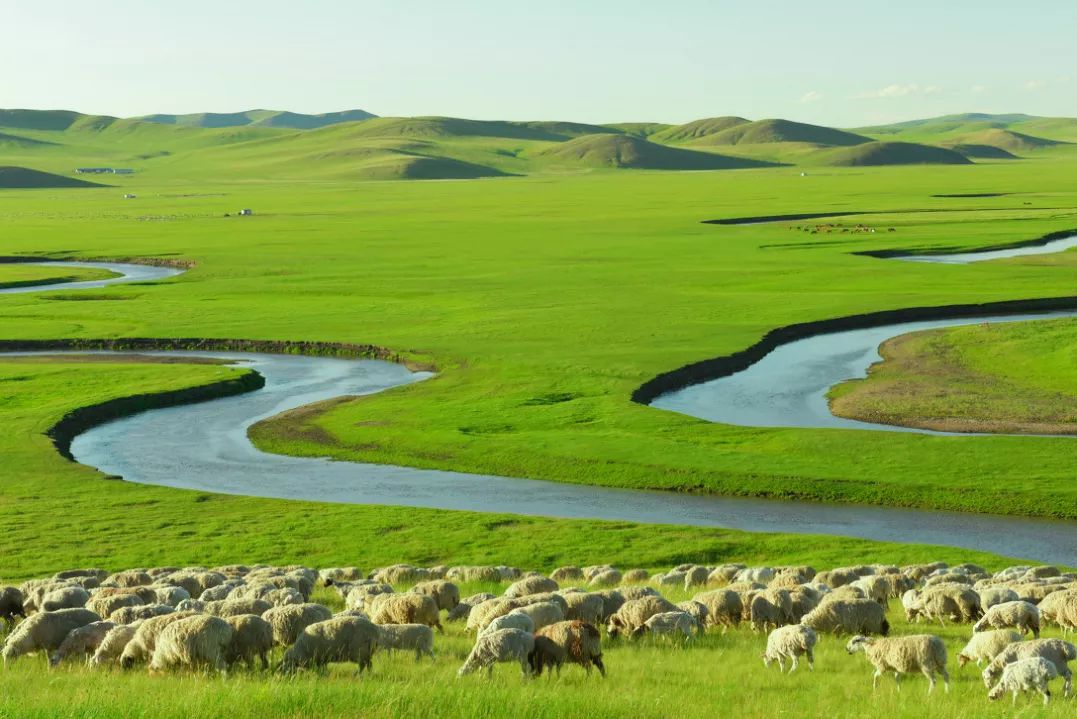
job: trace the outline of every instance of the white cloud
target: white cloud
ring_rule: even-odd
[[[983,85],[975,85],[970,88],[970,91],[974,94],[982,94],[987,92],[988,88]]]
[[[823,94],[817,91],[813,90],[803,95],[800,99],[800,103],[811,103],[819,101],[823,99]]]
[[[1038,80],[1031,80],[1026,82],[1024,86],[1026,90],[1034,91],[1046,88],[1049,84],[1049,82],[1045,80],[1040,79]]]
[[[1051,79],[1035,79],[1027,81],[1023,86],[1026,91],[1037,91],[1049,88],[1049,87],[1068,84],[1070,81],[1070,76],[1061,76]]]
[[[914,83],[906,84],[892,84],[878,90],[858,94],[855,97],[859,99],[881,99],[896,98],[917,95],[931,95],[936,94],[942,91],[941,87],[934,85],[921,86],[921,85]]]

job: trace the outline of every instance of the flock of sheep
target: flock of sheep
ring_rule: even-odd
[[[525,677],[560,671],[566,662],[605,674],[601,627],[610,641],[652,635],[686,642],[710,628],[727,629],[745,622],[767,635],[762,662],[796,669],[802,656],[812,669],[819,634],[852,635],[845,647],[850,654],[861,650],[874,668],[873,687],[882,675],[924,674],[932,691],[939,676],[949,691],[947,646],[933,634],[889,637],[888,602],[899,597],[909,622],[971,623],[972,636],[958,657],[959,664],[986,665],[981,675],[991,699],[1037,691],[1049,702],[1051,681],[1062,676],[1067,697],[1073,680],[1068,663],[1077,658],[1075,645],[1061,639],[1039,637],[1041,626],[1050,622],[1067,632],[1077,630],[1077,575],[1049,567],[1012,567],[993,574],[977,566],[936,563],[910,566],[863,565],[817,572],[810,567],[684,566],[653,576],[641,569],[622,572],[612,566],[562,567],[546,576],[503,566],[414,567],[403,563],[364,574],[354,567],[325,569],[232,565],[210,569],[166,567],[110,573],[99,569],[68,570],[17,586],[0,586],[0,618],[10,629],[1,651],[5,663],[27,654],[48,653],[50,667],[78,657],[97,667],[147,665],[154,673],[183,668],[226,670],[240,664],[270,668],[269,654],[278,646],[285,650],[277,669],[284,674],[338,662],[356,663],[358,673],[370,668],[375,651],[412,651],[417,659],[434,657],[434,630],[442,631],[442,622],[462,622],[477,638],[458,675],[493,669],[497,663],[517,663]],[[308,600],[318,584],[337,590],[344,602],[342,612]],[[461,598],[460,583],[498,584],[512,582],[501,594],[483,593]],[[674,604],[660,593],[669,586],[695,593],[692,599]]]

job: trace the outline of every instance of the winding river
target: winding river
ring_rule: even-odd
[[[370,394],[426,379],[427,373],[413,373],[399,365],[378,361],[230,352],[169,352],[161,354],[225,358],[261,373],[266,387],[250,393],[196,404],[148,411],[95,427],[75,437],[70,450],[77,461],[133,482],[225,493],[346,503],[378,504],[533,515],[733,528],[754,531],[839,535],[902,542],[914,536],[918,542],[976,549],[1047,562],[1070,564],[1077,555],[1077,522],[908,509],[731,498],[633,490],[268,454],[255,449],[247,437],[247,428],[257,421],[312,402],[347,395]],[[124,276],[96,282],[16,288],[21,292],[80,288],[172,276],[179,270],[92,262]],[[870,356],[856,356],[840,352],[846,368],[872,361]],[[902,324],[879,329],[885,338],[911,330]],[[151,278],[127,268],[168,272]],[[1006,316],[1011,321],[1037,318],[1044,315]],[[824,351],[815,364],[829,362]],[[862,337],[856,343],[875,341],[873,337]],[[654,402],[660,408],[669,395]]]

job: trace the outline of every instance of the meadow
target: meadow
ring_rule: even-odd
[[[898,601],[889,610],[894,634],[935,633],[946,641],[952,685],[947,695],[941,686],[929,697],[922,676],[906,677],[899,692],[888,675],[873,693],[871,683],[872,668],[862,654],[846,655],[846,637],[820,636],[814,672],[804,662],[794,674],[780,674],[776,665],[764,668],[761,659],[766,637],[743,625],[724,634],[716,628],[686,644],[654,639],[603,641],[607,679],[568,664],[559,678],[522,679],[517,665],[499,664],[490,680],[480,675],[455,677],[474,641],[460,623],[446,623],[446,634],[435,636],[435,659],[416,663],[411,652],[376,653],[372,671],[356,679],[354,665],[332,665],[329,669],[283,677],[270,672],[236,669],[226,677],[200,675],[152,676],[142,668],[130,670],[94,670],[73,663],[48,671],[44,657],[24,658],[0,671],[0,717],[146,717],[176,719],[193,715],[250,718],[269,716],[369,717],[518,716],[524,717],[617,716],[663,717],[725,714],[741,717],[805,716],[860,717],[866,712],[893,717],[1005,717],[1069,716],[1074,700],[1061,698],[1061,681],[1053,683],[1054,703],[1044,709],[1038,696],[1019,701],[1015,712],[1008,699],[990,703],[975,664],[958,669],[956,658],[972,630],[966,625],[906,624]],[[330,589],[319,589],[311,600],[340,608],[340,597]],[[690,598],[691,592],[662,589],[671,602]],[[461,592],[500,591],[502,587],[467,584]],[[46,683],[47,691],[26,691]],[[1059,636],[1057,630],[1046,630],[1043,636]]]

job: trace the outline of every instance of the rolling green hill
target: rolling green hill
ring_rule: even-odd
[[[992,128],[961,138],[962,142],[981,145],[986,145],[1013,152],[1024,152],[1060,144],[1060,142],[1032,136],[1010,130],[998,128]]]
[[[7,189],[56,188],[73,188],[106,187],[100,184],[17,166],[0,166],[0,188]]]
[[[937,164],[946,165],[970,164],[970,160],[958,152],[944,148],[905,142],[873,142],[841,149],[826,153],[820,157],[820,164],[838,167],[895,165]]]
[[[277,127],[295,129],[313,129],[339,123],[365,120],[376,116],[364,110],[355,109],[346,111],[317,114],[304,114],[285,111],[255,110],[231,113],[155,114],[144,116],[138,119],[156,123],[193,127],[214,128],[249,126]]]
[[[1018,159],[1017,156],[1006,150],[993,145],[985,144],[953,143],[944,146],[961,154],[968,158],[993,159]]]
[[[852,146],[871,142],[870,138],[837,129],[780,119],[768,119],[736,124],[716,133],[708,134],[697,139],[697,144],[718,145],[745,145],[779,143],[805,143],[824,146]]]
[[[751,122],[745,118],[734,116],[718,117],[701,119],[684,124],[670,127],[654,134],[654,140],[659,142],[674,143],[690,142],[719,133],[734,127]]]
[[[556,162],[566,162],[591,167],[679,170],[706,170],[772,166],[772,163],[669,147],[634,136],[605,134],[587,136],[563,143],[539,152],[538,157]]]

